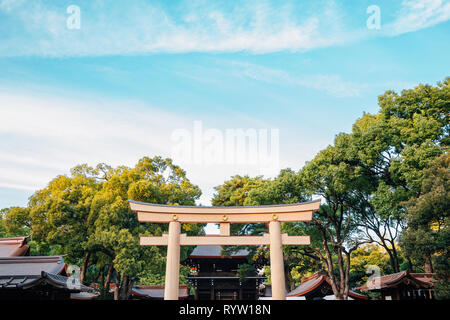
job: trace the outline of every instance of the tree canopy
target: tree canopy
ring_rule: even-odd
[[[121,166],[114,168],[105,164],[99,164],[95,168],[84,164],[72,168],[70,176],[59,176],[49,182],[47,187],[38,191],[31,197],[27,208],[11,208],[6,212],[4,222],[6,230],[16,233],[27,233],[31,230],[32,240],[38,241],[42,250],[48,249],[48,245],[54,246],[54,253],[67,254],[66,262],[81,265],[81,280],[85,282],[100,281],[105,290],[114,278],[117,288],[116,299],[125,299],[129,296],[132,284],[136,282],[155,283],[159,284],[164,278],[152,276],[153,274],[162,275],[165,263],[165,248],[154,247],[146,248],[139,246],[139,235],[161,235],[168,227],[163,224],[140,224],[135,213],[129,209],[128,199],[162,204],[179,205],[195,205],[195,201],[201,194],[200,189],[186,178],[186,173],[169,159],[144,157],[132,168]],[[185,224],[182,229],[189,234],[199,234],[203,232],[203,224]],[[190,247],[183,247],[182,257],[186,257]]]

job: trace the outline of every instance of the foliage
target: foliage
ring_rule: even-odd
[[[241,264],[238,269],[237,272],[238,276],[241,281],[245,281],[247,277],[253,276],[255,275],[257,271],[255,267],[253,265],[249,264]]]
[[[352,160],[356,167],[366,175],[373,187],[368,194],[367,201],[363,202],[360,210],[360,224],[369,240],[377,243],[383,247],[389,255],[392,266],[396,273],[400,270],[397,241],[401,231],[405,228],[406,220],[404,202],[420,193],[420,185],[425,176],[425,172],[431,161],[445,150],[449,140],[450,77],[443,82],[434,87],[429,85],[420,85],[413,89],[402,91],[400,95],[390,90],[379,97],[380,111],[374,115],[366,114],[354,124],[351,135],[349,153],[355,155]]]
[[[248,193],[248,195],[244,202],[244,205],[260,205],[285,204],[303,202],[310,199],[305,195],[305,191],[301,183],[299,175],[289,168],[281,170],[279,175],[274,179],[270,179],[266,180],[262,183],[256,184]]]
[[[301,172],[303,184],[308,187],[310,193],[322,196],[326,201],[314,216],[312,222],[313,226],[318,230],[319,237],[312,244],[311,248],[306,248],[304,253],[314,257],[320,261],[330,280],[333,292],[337,299],[347,299],[349,288],[350,256],[352,251],[357,249],[360,244],[360,237],[356,222],[360,207],[364,206],[364,202],[371,190],[372,186],[370,179],[362,170],[355,165],[353,160],[355,156],[349,149],[351,138],[348,134],[341,134],[336,137],[334,146],[330,146],[320,152],[311,162],[307,163]]]
[[[6,233],[12,236],[25,236],[30,234],[31,228],[31,221],[28,208],[12,207],[5,210],[3,216],[4,226]]]
[[[4,220],[4,215],[7,211],[10,208],[2,208],[4,209],[0,209],[0,237],[3,238],[7,237],[7,233]]]
[[[351,276],[350,281],[353,286],[360,286],[367,282],[367,280],[370,275],[368,272],[368,266],[376,266],[380,270],[380,275],[384,275],[393,273],[393,270],[390,264],[389,256],[385,250],[380,246],[376,244],[372,243],[370,244],[365,244],[359,247],[359,248],[352,252],[351,259],[351,265],[350,272]]]
[[[265,183],[266,182],[260,176],[252,178],[248,176],[241,176],[237,175],[232,177],[221,185],[215,187],[216,192],[211,202],[213,206],[243,206],[246,202],[250,192],[255,188]],[[263,232],[265,229],[264,225],[258,224],[232,224],[230,232],[233,235],[256,234]],[[234,250],[238,250],[241,248],[234,248]]]
[[[84,164],[72,168],[70,176],[59,176],[50,181],[46,188],[38,191],[31,197],[27,208],[12,208],[6,212],[4,222],[7,231],[25,234],[31,232],[35,249],[58,254],[67,254],[66,262],[81,265],[82,282],[99,281],[106,288],[114,277],[118,291],[116,295],[117,300],[128,298],[132,283],[136,281],[142,276],[142,283],[160,283],[162,274],[165,269],[165,248],[154,247],[145,249],[139,245],[139,235],[160,235],[168,229],[165,224],[140,224],[135,213],[129,209],[128,199],[162,204],[181,205],[194,205],[201,193],[198,187],[192,184],[186,177],[186,173],[169,159],[144,157],[132,168],[121,166],[114,168],[105,164],[99,164],[94,168]],[[202,224],[185,224],[182,229],[189,234],[201,234],[203,228]],[[183,260],[192,248],[183,246],[181,254]]]
[[[216,192],[213,197],[211,201],[212,205],[217,206],[243,206],[245,201],[246,200],[251,189],[264,182],[264,180],[260,176],[253,178],[248,177],[250,176],[243,176],[235,175],[229,180],[225,181],[222,185],[215,187]]]
[[[303,202],[310,199],[301,183],[301,178],[297,173],[290,169],[283,169],[277,177],[263,180],[259,177],[254,178],[244,177],[233,177],[230,181],[226,181],[223,185],[216,188],[218,192],[214,198],[222,200],[221,205],[225,205],[230,203],[229,198],[234,194],[244,195],[237,204],[246,206]],[[269,249],[265,246],[258,247],[252,246],[235,246],[225,248],[225,252],[234,252],[244,248],[249,251],[249,263],[258,268],[260,268],[269,263]],[[259,235],[267,231],[267,225],[260,223],[254,224],[231,224],[231,233],[238,235]],[[292,289],[295,283],[291,276],[291,268],[297,266],[299,259],[291,253],[289,247],[284,247],[285,254],[288,258],[285,260],[286,278],[287,287]],[[282,224],[283,232],[284,230],[293,224]],[[266,269],[267,283],[270,283],[270,275]],[[297,228],[302,228],[305,224],[296,224]],[[294,234],[298,234],[300,230],[295,230]],[[218,205],[217,199],[212,204]],[[246,183],[241,183],[243,179]],[[305,234],[303,230],[300,234]],[[245,192],[241,190],[245,188]]]
[[[439,281],[436,287],[438,297],[449,299],[450,285],[448,280],[450,275],[450,253],[449,249],[450,237],[449,223],[450,207],[450,198],[449,194],[450,180],[450,173],[449,169],[450,161],[450,155],[444,154],[432,162],[429,169],[425,170],[425,178],[422,183],[420,194],[416,197],[410,199],[406,204],[407,210],[408,228],[404,233],[401,240],[401,244],[406,254],[412,259],[426,266],[426,272],[437,272],[439,277]]]

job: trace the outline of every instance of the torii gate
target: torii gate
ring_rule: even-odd
[[[140,202],[129,200],[130,209],[137,213],[139,222],[164,223],[169,223],[169,233],[162,236],[140,237],[140,245],[168,246],[167,255],[164,300],[178,300],[179,284],[180,245],[270,245],[270,258],[272,289],[272,300],[285,300],[286,294],[282,245],[310,245],[310,236],[290,236],[286,234],[281,234],[281,222],[292,222],[311,221],[313,212],[317,211],[320,206],[320,200],[308,202],[282,205],[249,206],[239,207],[208,207],[163,205]],[[230,236],[230,223],[269,223],[269,234],[265,233],[261,236]],[[180,233],[182,223],[220,223],[220,235],[190,236]]]

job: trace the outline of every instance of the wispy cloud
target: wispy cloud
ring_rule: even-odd
[[[352,97],[359,96],[362,90],[367,88],[366,84],[359,83],[352,81],[345,81],[341,76],[334,74],[294,74],[281,69],[270,68],[265,66],[237,61],[233,61],[229,63],[231,72],[238,76],[269,83],[302,87],[309,88],[325,92],[330,95],[335,96],[340,98],[345,97]]]
[[[389,36],[394,36],[427,28],[446,21],[450,19],[450,2],[446,0],[403,0],[401,8],[397,14],[397,18],[382,28],[386,31],[383,33]]]
[[[325,0],[306,2],[288,2],[281,6],[279,2],[266,1],[219,4],[197,0],[186,2],[174,3],[170,6],[138,0],[120,1],[78,1],[81,11],[81,30],[67,30],[66,22],[69,15],[62,3],[40,0],[0,0],[0,56],[40,55],[45,56],[85,56],[141,54],[159,52],[179,53],[190,52],[232,52],[245,51],[253,53],[264,53],[282,51],[305,51],[318,48],[345,44],[374,35],[361,27],[356,29],[350,27],[347,20],[352,17],[344,3],[333,0]],[[391,21],[383,23],[382,30],[378,35],[393,36],[429,27],[450,19],[450,4],[448,0],[403,0],[397,13]],[[364,21],[364,15],[360,13],[352,19]]]
[[[90,101],[18,94],[0,93],[0,149],[0,186],[13,186],[28,190],[43,187],[54,175],[65,173],[74,165],[87,162],[93,164],[104,161],[131,165],[144,154],[158,154],[167,155],[167,146],[170,141],[170,131],[186,122],[186,118],[156,109],[145,107],[134,101],[108,101],[104,100]]]
[[[5,19],[0,24],[3,34],[0,38],[0,56],[29,55],[58,56],[86,56],[147,53],[156,52],[229,52],[246,51],[254,53],[265,53],[285,50],[292,51],[301,51],[345,43],[352,36],[344,27],[335,2],[330,0],[322,1],[320,7],[311,14],[303,13],[313,10],[306,4],[298,5],[288,4],[282,5],[268,1],[241,3],[228,2],[226,8],[218,4],[210,4],[204,6],[195,1],[180,4],[182,15],[176,10],[143,1],[88,1],[80,1],[81,15],[81,30],[70,30],[66,28],[66,8],[54,2],[40,0],[24,1],[0,0],[0,13]]]

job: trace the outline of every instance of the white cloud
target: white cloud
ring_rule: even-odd
[[[91,3],[81,2],[81,30],[67,30],[66,25],[67,14],[63,6],[39,0],[11,4],[11,0],[1,0],[0,7],[9,18],[9,24],[2,29],[15,33],[3,38],[0,44],[0,56],[32,55],[55,56],[87,56],[125,54],[139,54],[153,52],[227,52],[248,51],[254,53],[264,53],[284,50],[299,51],[343,43],[347,40],[345,30],[341,30],[341,22],[334,13],[333,6],[325,4],[322,10],[313,16],[302,15],[297,11],[293,11],[291,6],[265,3],[240,4],[226,10],[217,5],[210,4],[204,8],[192,2],[184,8],[181,18],[167,10],[143,1],[131,1],[128,6],[115,2],[106,7],[96,0]]]
[[[386,35],[391,36],[395,36],[427,28],[446,21],[450,19],[450,2],[446,0],[403,0],[401,8],[397,15],[397,18],[393,21],[384,26]]]
[[[26,190],[41,188],[55,175],[68,173],[69,169],[79,163],[88,163],[92,165],[103,161],[115,165],[121,164],[132,165],[143,155],[154,154],[168,155],[166,148],[169,142],[170,131],[189,120],[157,109],[144,106],[134,101],[108,101],[104,100],[88,101],[50,97],[0,93],[0,186],[12,185],[16,187],[21,186]]]
[[[293,74],[284,70],[279,69],[269,68],[264,66],[236,61],[229,63],[231,70],[235,75],[252,79],[258,81],[266,82],[268,83],[288,85],[310,88],[325,92],[333,96],[340,97],[352,97],[359,96],[362,90],[366,89],[367,85],[342,79],[339,75],[331,74]]]
[[[356,28],[349,25],[358,20],[364,21],[364,15],[353,16],[344,3],[331,0],[308,2],[288,2],[284,4],[267,1],[222,4],[195,0],[172,5],[176,8],[139,0],[119,1],[80,1],[76,4],[81,8],[81,30],[70,30],[65,26],[68,15],[62,3],[40,0],[26,1],[0,0],[0,15],[4,15],[7,19],[0,20],[0,28],[4,34],[0,36],[0,56],[89,56],[141,54],[162,52],[167,53],[202,52],[235,52],[244,51],[257,54],[281,51],[304,51],[354,42],[372,36],[393,36],[426,28],[450,19],[450,4],[448,0],[403,0],[393,21],[382,24],[382,32],[375,34],[362,27]]]

